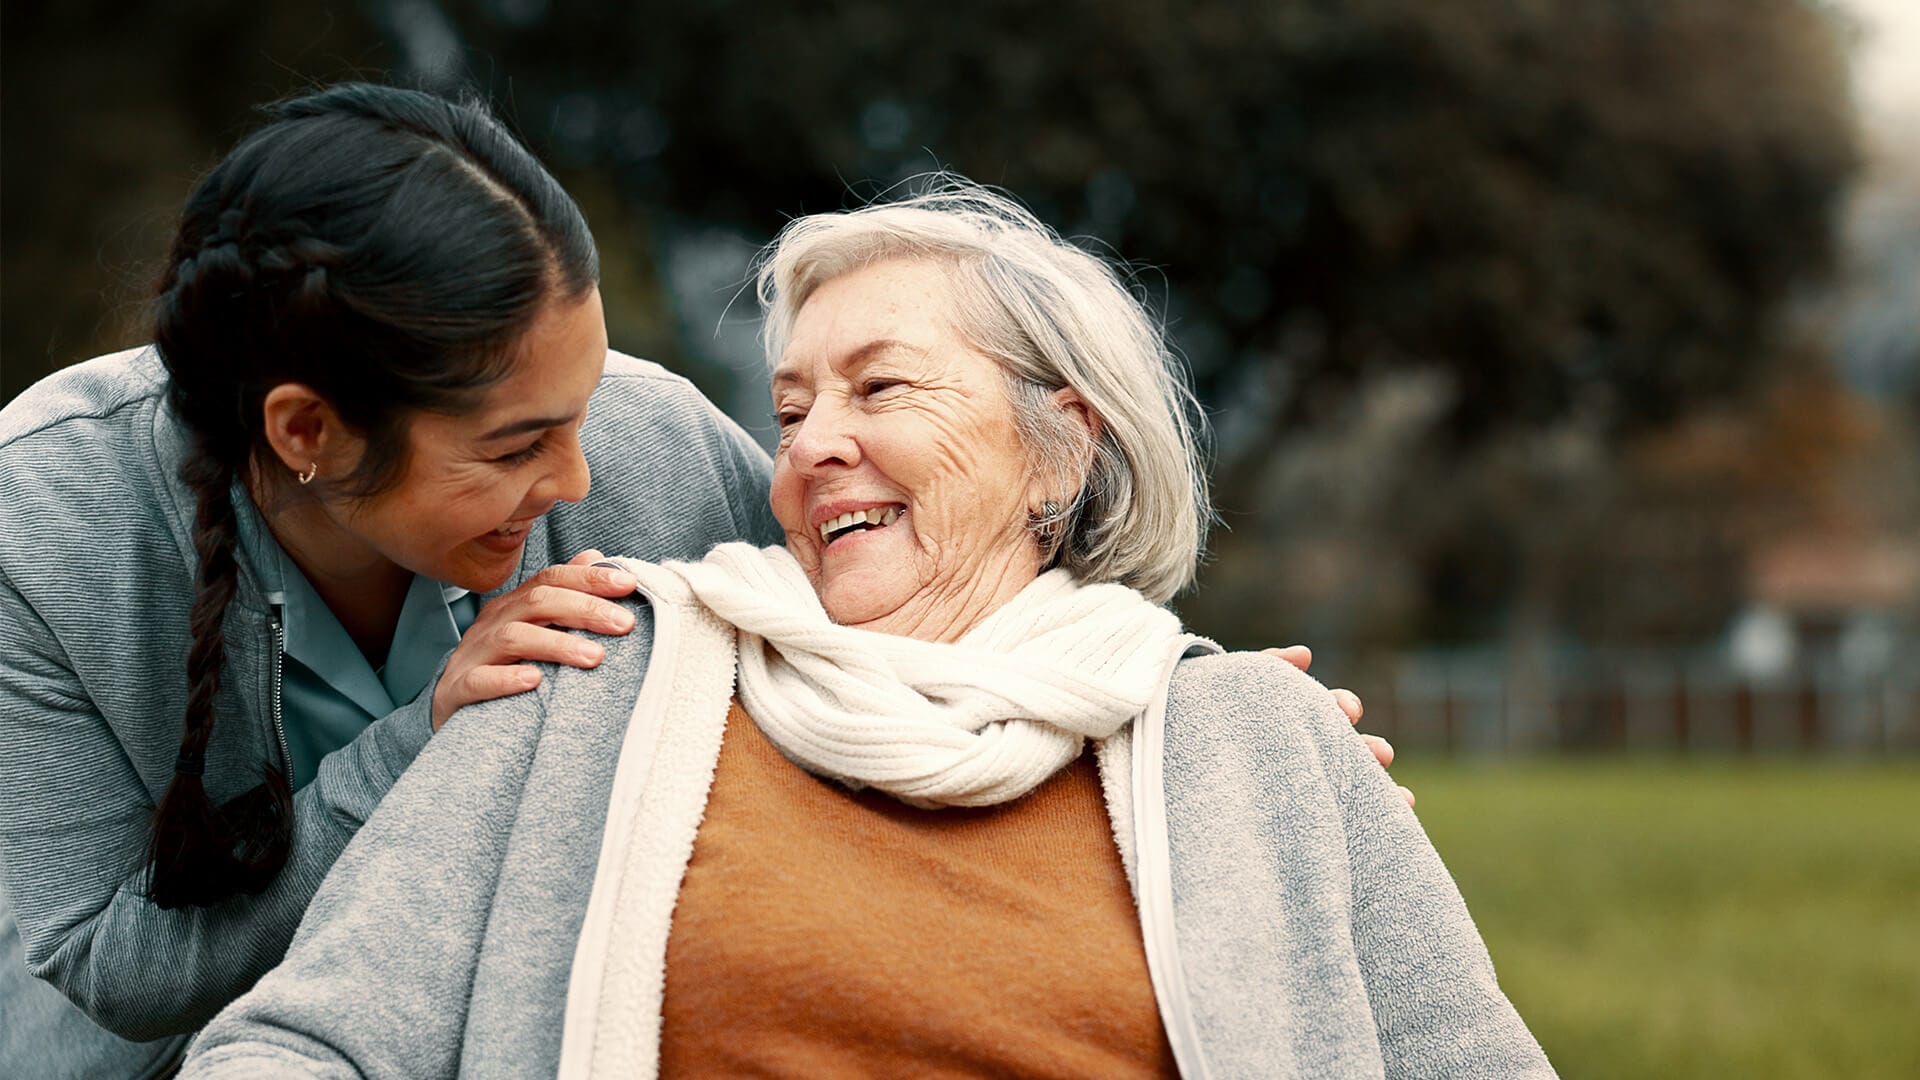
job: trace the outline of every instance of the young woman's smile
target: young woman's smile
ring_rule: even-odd
[[[520,357],[509,376],[489,390],[482,408],[462,417],[425,414],[415,421],[410,465],[402,483],[353,516],[352,524],[397,563],[422,574],[479,591],[499,586],[516,569],[530,526],[557,503],[578,501],[586,496],[591,478],[578,439],[590,397],[604,367],[607,341],[598,291],[583,300],[553,307],[536,319],[520,348]]]
[[[488,389],[478,408],[462,414],[419,413],[410,424],[405,470],[393,487],[365,499],[322,498],[274,522],[276,536],[314,581],[363,579],[381,564],[480,592],[498,587],[515,572],[531,525],[560,501],[575,502],[586,496],[591,478],[578,441],[590,397],[604,368],[607,340],[598,290],[579,300],[557,302],[535,318],[520,345],[510,374]],[[343,450],[340,461],[322,475],[348,472],[353,454]]]

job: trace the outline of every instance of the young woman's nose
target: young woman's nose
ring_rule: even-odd
[[[553,458],[555,465],[530,494],[537,495],[549,501],[574,503],[584,499],[590,488],[590,470],[576,432]]]

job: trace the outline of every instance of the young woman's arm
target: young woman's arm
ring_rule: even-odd
[[[58,988],[105,1027],[131,1039],[148,1039],[196,1029],[279,960],[313,892],[339,852],[426,740],[430,730],[425,696],[369,727],[353,742],[323,759],[317,779],[296,796],[293,850],[286,866],[263,893],[204,908],[159,909],[144,897],[144,867],[152,798],[119,735],[90,699],[53,630],[9,580],[0,576],[0,773],[0,876],[18,918],[27,968]],[[177,657],[128,657],[127,679],[160,678],[146,667],[178,663]]]

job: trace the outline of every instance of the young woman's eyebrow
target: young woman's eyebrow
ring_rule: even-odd
[[[509,422],[481,436],[481,441],[490,441],[529,432],[563,425],[571,422],[575,417],[571,414],[561,417],[533,417]]]

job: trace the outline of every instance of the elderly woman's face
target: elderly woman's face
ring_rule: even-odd
[[[774,371],[772,392],[781,431],[771,495],[773,511],[787,533],[788,548],[809,575],[829,616],[840,623],[933,640],[953,640],[1032,581],[1041,567],[1038,547],[1026,528],[1027,514],[1045,497],[1030,477],[1001,368],[971,348],[954,332],[945,268],[929,263],[895,259],[846,274],[821,286],[799,311],[789,345]]]

